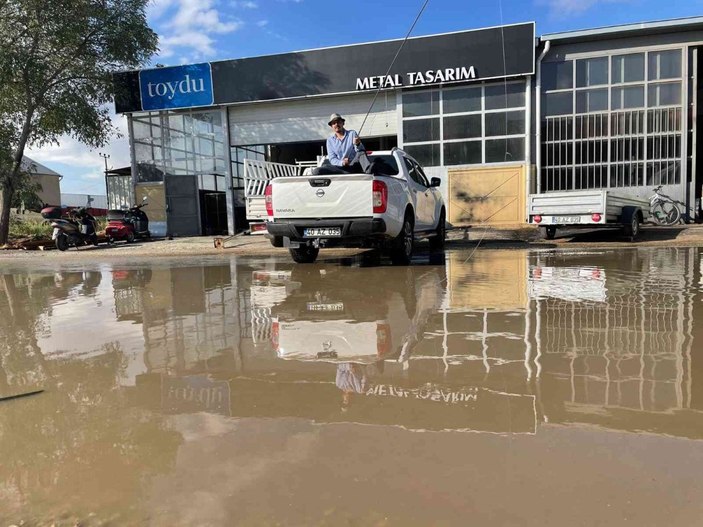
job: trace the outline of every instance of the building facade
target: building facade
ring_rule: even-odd
[[[608,187],[632,195],[651,196],[653,186],[663,184],[666,193],[679,200],[689,219],[699,217],[701,182],[697,175],[698,47],[703,41],[703,18],[698,18],[548,35],[536,39],[534,22],[401,40],[369,43],[259,57],[119,73],[115,76],[117,113],[127,113],[132,154],[131,185],[135,200],[147,195],[158,219],[153,222],[155,234],[184,235],[231,233],[245,228],[243,159],[292,163],[315,160],[323,151],[331,112],[344,115],[347,128],[358,130],[368,150],[403,148],[427,168],[428,175],[441,177],[451,225],[525,223],[528,193]]]

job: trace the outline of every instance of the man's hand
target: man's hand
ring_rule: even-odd
[[[350,162],[348,157],[344,157],[346,158],[343,158],[342,166],[348,166]]]
[[[358,135],[354,138],[354,144],[357,146],[361,144],[361,140]]]

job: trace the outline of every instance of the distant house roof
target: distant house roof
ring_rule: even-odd
[[[21,165],[22,170],[27,171],[34,175],[45,175],[58,177],[62,177],[61,175],[42,164],[24,155]]]

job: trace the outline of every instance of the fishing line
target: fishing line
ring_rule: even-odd
[[[426,0],[417,15],[394,57],[389,66],[384,77],[388,76],[393,66],[411,33],[429,2],[429,0]],[[375,93],[371,104],[357,133],[361,137],[361,132],[371,111],[379,93],[380,93],[381,87],[379,86]]]

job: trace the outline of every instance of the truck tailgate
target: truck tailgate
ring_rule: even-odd
[[[373,215],[372,195],[373,175],[365,174],[346,174],[344,175],[335,175],[292,177],[282,178],[274,180],[272,188],[272,197],[275,219],[315,218],[369,217]]]

